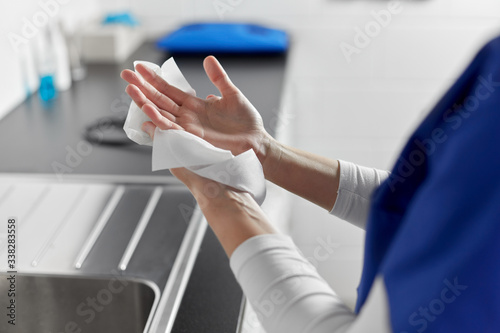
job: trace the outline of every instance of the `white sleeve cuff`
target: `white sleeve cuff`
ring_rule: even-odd
[[[340,170],[340,178],[337,199],[331,212],[330,213],[363,229],[365,229],[367,219],[372,195],[376,188],[389,176],[389,172],[376,169],[359,166],[349,162],[339,160]]]

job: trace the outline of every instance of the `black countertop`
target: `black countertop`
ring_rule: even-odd
[[[118,77],[122,69],[133,67],[133,60],[143,60],[160,63],[167,59],[166,55],[156,49],[152,43],[146,43],[124,63],[115,65],[89,65],[87,78],[74,84],[70,90],[59,93],[58,98],[49,104],[43,104],[35,94],[13,110],[0,121],[0,173],[48,174],[61,176],[70,175],[169,176],[169,171],[151,172],[151,148],[134,144],[116,147],[99,144],[89,145],[84,139],[83,134],[87,126],[105,117],[125,117],[131,100],[124,91],[126,83]],[[205,235],[173,328],[173,332],[235,332],[242,299],[242,293],[229,267],[228,259],[210,228]],[[233,81],[261,113],[267,130],[273,135],[277,120],[286,60],[286,56],[219,56],[220,61]],[[201,56],[180,56],[174,58],[182,72],[200,97],[218,93],[204,73]]]
[[[160,64],[169,57],[160,52],[150,43],[146,43],[125,62],[117,65],[89,65],[86,79],[74,83],[70,90],[59,93],[59,97],[49,104],[41,102],[36,93],[0,120],[0,151],[3,157],[0,167],[0,172],[33,173],[41,173],[52,174],[61,170],[66,174],[133,175],[169,175],[168,171],[151,172],[151,147],[134,144],[118,148],[104,145],[94,144],[90,153],[87,152],[83,134],[87,126],[107,117],[126,117],[131,100],[124,91],[127,83],[118,76],[124,68],[133,68],[133,60],[145,60]],[[247,56],[235,57],[225,56],[219,58],[232,80],[252,102],[262,115],[267,130],[273,135],[278,112],[284,73],[285,56]],[[182,72],[200,97],[218,93],[204,73],[201,56],[174,57]],[[82,159],[75,156],[75,151]]]

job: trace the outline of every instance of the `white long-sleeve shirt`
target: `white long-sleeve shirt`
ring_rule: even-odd
[[[269,333],[330,332],[375,332],[382,333],[390,331],[387,300],[384,284],[381,278],[376,280],[363,310],[357,315],[347,308],[325,281],[321,278],[316,270],[301,254],[290,237],[280,234],[267,234],[248,239],[235,250],[230,260],[231,267],[245,294],[263,325]],[[362,228],[365,228],[371,194],[388,176],[388,172],[359,166],[340,160],[340,180],[337,200],[331,213]]]
[[[469,66],[410,137],[397,160],[389,177],[381,184],[387,173],[342,162],[339,195],[332,213],[361,226],[366,226],[365,249],[363,272],[359,286],[356,314],[347,309],[298,251],[290,239],[281,235],[266,235],[252,238],[240,245],[232,255],[231,265],[243,289],[268,333],[291,332],[327,332],[424,333],[473,332],[500,333],[500,318],[497,314],[500,307],[500,242],[500,188],[498,143],[500,139],[500,38],[495,38],[480,51]],[[369,219],[366,214],[371,197]]]

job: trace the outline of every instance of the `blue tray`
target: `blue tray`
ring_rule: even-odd
[[[246,54],[251,53],[283,53],[287,51],[289,43],[288,34],[284,31],[265,27],[253,24],[223,23],[200,23],[186,25],[162,38],[157,41],[157,47],[165,51],[172,53],[242,53]]]

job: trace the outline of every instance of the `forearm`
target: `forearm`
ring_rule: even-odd
[[[318,273],[316,269],[301,254],[289,236],[278,234],[254,237],[245,242],[235,250],[230,260],[231,267],[247,298],[260,321],[267,332],[282,333],[300,333],[304,332],[313,333],[327,332],[336,333],[363,333],[370,332],[385,333],[392,332],[389,320],[389,303],[383,277],[378,276],[374,282],[369,295],[359,314],[354,313],[344,305],[342,301]]]
[[[338,161],[300,150],[280,143],[268,136],[265,140],[264,149],[259,150],[260,158],[263,165],[264,172],[266,179],[291,192],[316,204],[331,212],[337,198],[337,193],[339,186],[340,169]]]

